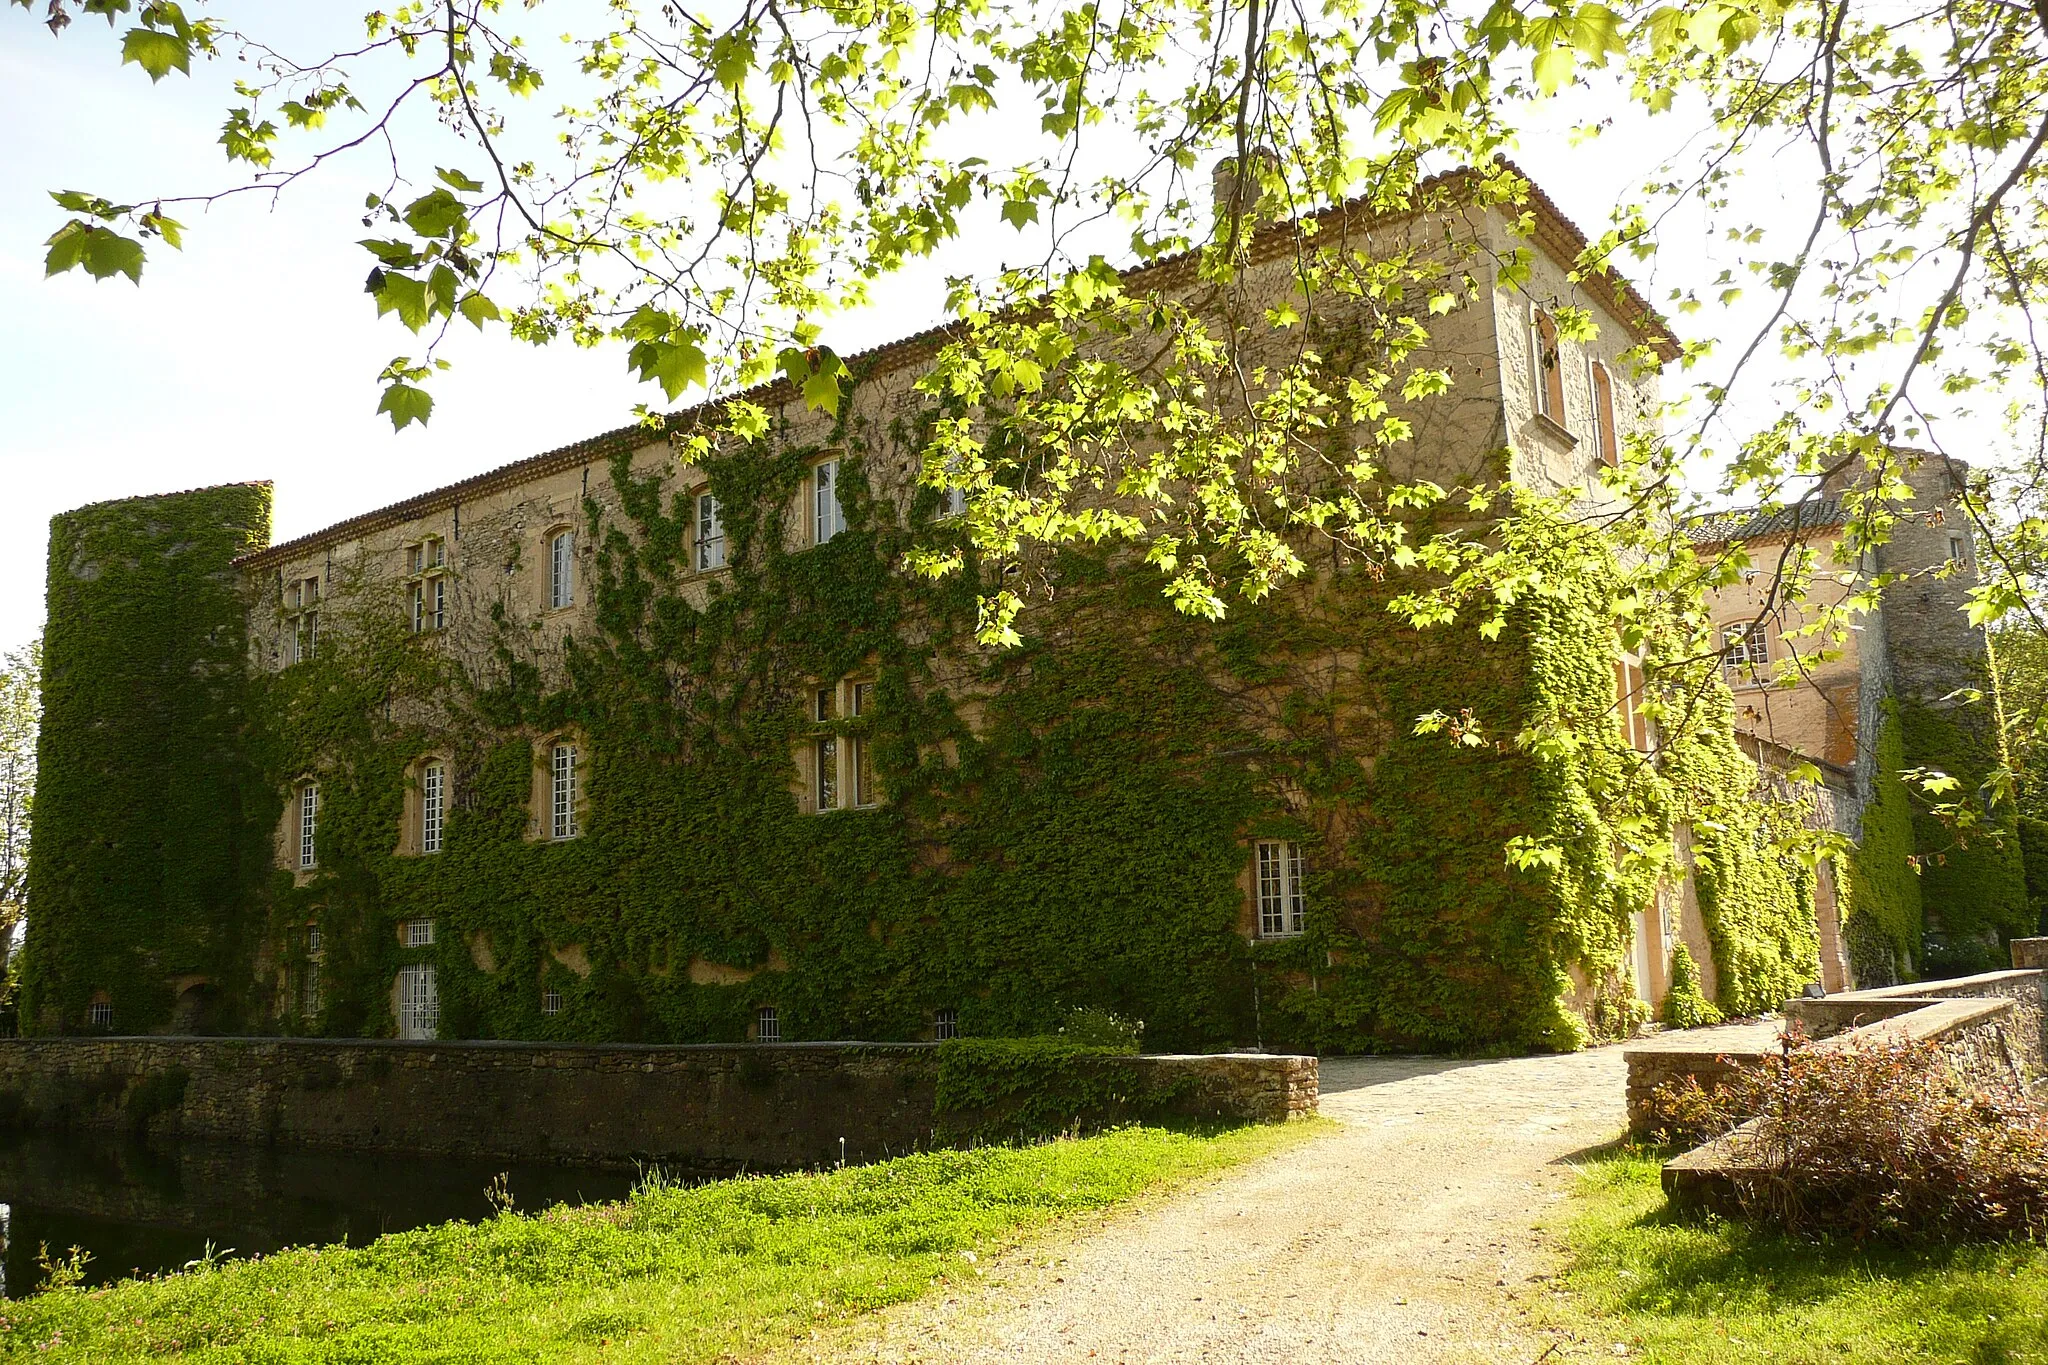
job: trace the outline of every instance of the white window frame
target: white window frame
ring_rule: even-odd
[[[431,603],[430,617],[432,630],[438,632],[445,629],[447,621],[446,578],[442,576],[435,576],[429,580]]]
[[[403,922],[404,936],[404,946],[409,949],[414,949],[434,946],[436,942],[436,921],[430,917],[414,917]]]
[[[943,1008],[934,1011],[933,1032],[935,1041],[945,1041],[959,1038],[957,1009]]]
[[[560,1015],[563,1008],[563,996],[558,988],[550,986],[543,989],[540,1008],[541,1012],[544,1016]]]
[[[319,799],[318,783],[303,783],[299,790],[298,837],[298,851],[297,866],[301,869],[317,868],[317,830]]]
[[[812,812],[817,813],[876,808],[882,801],[874,771],[872,741],[868,735],[816,734],[810,745]],[[837,684],[815,688],[812,718],[819,723],[829,723],[843,714],[852,719],[872,713],[875,682],[843,680]]]
[[[549,609],[554,610],[566,609],[575,605],[575,533],[573,528],[563,528],[552,533],[549,538]]]
[[[836,457],[818,463],[811,468],[813,545],[823,545],[845,529],[843,510],[838,494],[842,461]]]
[[[446,804],[446,769],[443,763],[437,760],[424,764],[420,771],[421,814],[419,846],[421,854],[437,854],[442,851],[444,840]]]
[[[764,1043],[780,1043],[782,1038],[778,1009],[774,1006],[761,1006],[756,1011],[756,1041]]]
[[[439,1008],[437,974],[434,963],[413,963],[401,967],[399,974],[399,1035],[402,1039],[435,1041],[438,1037]]]
[[[411,610],[411,631],[415,634],[425,633],[426,627],[425,605],[426,595],[424,582],[414,582],[410,588]]]
[[[698,571],[712,571],[726,567],[726,546],[721,507],[716,497],[707,490],[696,494],[696,567]]]
[[[1278,938],[1300,936],[1305,930],[1304,862],[1300,845],[1294,841],[1262,840],[1255,844],[1254,888],[1259,938]]]
[[[1722,626],[1722,664],[1728,680],[1732,686],[1756,685],[1768,680],[1770,665],[1769,636],[1764,624],[1755,621],[1733,622]]]
[[[559,841],[577,838],[580,833],[577,805],[579,752],[576,743],[568,741],[557,741],[551,746],[549,776],[550,810],[550,839]]]

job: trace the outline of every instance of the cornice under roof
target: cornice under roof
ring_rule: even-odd
[[[666,431],[635,423],[472,476],[237,558],[236,566],[252,570],[289,560],[328,543],[365,535],[445,509],[462,501],[597,461],[665,439]],[[1585,276],[1578,282],[1629,329],[1637,341],[1668,363],[1680,353],[1663,318],[1624,278],[1610,272]],[[1575,262],[1589,240],[1532,178],[1505,159],[1502,164],[1529,185],[1528,206],[1534,216],[1534,241],[1562,261]],[[955,331],[949,322],[844,358],[849,368],[889,369],[935,354]],[[779,379],[668,414],[666,430],[685,429],[731,402],[743,400],[770,407],[801,398],[800,390],[787,379]],[[1408,209],[1389,214],[1373,212],[1361,197],[1295,219],[1355,231],[1401,221],[1432,209]],[[1150,288],[1170,287],[1193,280],[1200,250],[1191,250],[1120,272],[1122,280]],[[1262,229],[1251,250],[1254,263],[1274,259],[1291,249],[1296,237],[1285,221]],[[1465,168],[1433,176],[1416,185],[1416,195],[1462,190],[1477,177],[1473,169]]]

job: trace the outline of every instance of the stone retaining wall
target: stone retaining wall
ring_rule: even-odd
[[[933,1044],[575,1045],[475,1042],[149,1037],[0,1040],[0,1123],[272,1143],[290,1146],[598,1164],[655,1161],[686,1170],[785,1169],[879,1159],[932,1145],[939,1048]],[[1278,1122],[1314,1111],[1318,1094],[1315,1058],[1226,1055],[1118,1058],[1133,1071],[1133,1093],[1167,1095],[1162,1111],[1198,1121]]]

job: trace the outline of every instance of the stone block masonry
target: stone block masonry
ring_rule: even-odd
[[[932,1146],[940,1045],[811,1043],[683,1046],[150,1037],[17,1039],[0,1042],[0,1122],[45,1128],[114,1131],[316,1148],[604,1165],[652,1162],[694,1173],[792,1169],[881,1159]],[[1283,1122],[1315,1111],[1318,1063],[1312,1056],[1214,1055],[1117,1058],[1133,1071],[1132,1093],[1161,1097],[1148,1116],[1215,1122]]]

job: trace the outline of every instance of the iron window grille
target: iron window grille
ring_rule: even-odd
[[[956,1009],[946,1008],[935,1011],[933,1028],[935,1040],[944,1041],[959,1037]]]
[[[405,921],[405,945],[409,948],[419,948],[433,946],[436,941],[436,922],[430,918],[416,918]]]
[[[545,1015],[555,1015],[561,1013],[563,1006],[563,996],[558,989],[550,987],[543,990],[541,1002],[541,1012]]]
[[[432,1040],[438,1036],[439,1003],[435,966],[430,963],[417,963],[402,967],[399,975],[400,993],[400,1037],[407,1039]]]
[[[758,1008],[756,1023],[756,1041],[766,1043],[781,1042],[781,1034],[778,1011],[774,1006]]]

